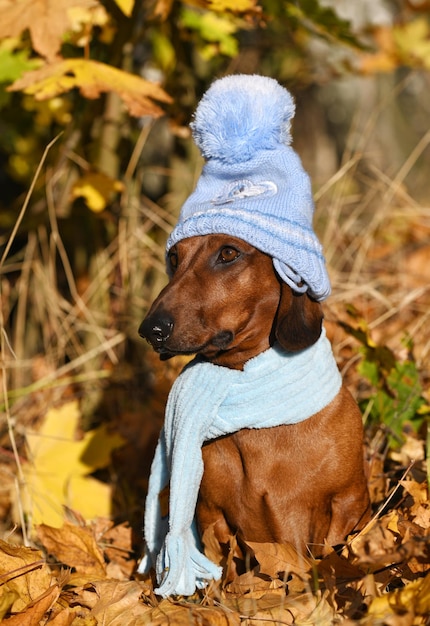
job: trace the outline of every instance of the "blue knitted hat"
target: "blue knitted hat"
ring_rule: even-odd
[[[291,94],[272,78],[255,75],[233,75],[215,81],[200,101],[191,127],[194,139],[206,161],[195,189],[183,205],[178,222],[167,242],[167,251],[180,240],[197,235],[224,234],[240,238],[271,256],[276,270],[282,279],[297,292],[307,292],[319,302],[330,294],[330,286],[321,245],[312,228],[314,208],[310,180],[298,156],[291,147],[290,122],[294,115],[295,107]]]

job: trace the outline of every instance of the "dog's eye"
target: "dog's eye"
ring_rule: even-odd
[[[173,271],[177,269],[178,265],[178,254],[174,251],[170,251],[168,255],[168,259],[171,271],[172,270]]]
[[[240,252],[234,248],[232,247],[226,246],[221,249],[217,261],[224,264],[229,263],[235,260],[240,256]]]

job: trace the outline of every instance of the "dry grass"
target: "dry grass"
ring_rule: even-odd
[[[48,408],[62,401],[66,395],[74,394],[80,396],[86,427],[106,418],[118,428],[125,413],[135,415],[135,424],[128,432],[132,445],[138,429],[146,431],[148,441],[140,441],[140,451],[150,444],[157,428],[141,426],[146,421],[161,420],[164,397],[180,365],[161,366],[137,336],[137,328],[150,302],[166,280],[164,270],[164,240],[173,225],[180,202],[172,209],[171,196],[166,203],[169,210],[139,197],[135,190],[137,157],[132,155],[114,234],[106,248],[90,251],[85,273],[77,277],[56,216],[56,199],[61,191],[58,172],[45,171],[47,224],[29,233],[27,244],[11,253],[21,219],[31,204],[33,188],[29,190],[15,229],[8,240],[0,265],[2,309],[0,315],[1,345],[1,386],[2,392],[0,426],[1,465],[6,468],[11,488],[19,491],[23,478],[21,468],[26,428],[39,422]],[[367,323],[376,341],[389,346],[400,356],[404,350],[402,340],[408,335],[415,344],[415,355],[424,381],[429,381],[430,317],[430,208],[417,205],[404,187],[404,177],[423,146],[419,146],[395,177],[389,178],[374,167],[363,174],[359,152],[350,156],[336,175],[317,191],[317,230],[323,243],[333,285],[333,293],[326,307],[327,323],[340,364],[355,394],[359,397],[360,389],[354,367],[357,360],[356,344],[337,324],[337,320],[348,320],[347,306],[352,306]],[[11,527],[10,490],[0,500],[5,527]],[[171,188],[175,188],[184,173],[179,166],[171,171]],[[182,185],[182,196],[192,186],[193,172]],[[40,182],[44,165],[43,160],[35,177]],[[20,523],[27,542],[25,523],[21,513]],[[114,397],[110,410],[106,410],[106,399]],[[154,384],[154,371],[162,381]],[[149,400],[146,392],[158,397]]]

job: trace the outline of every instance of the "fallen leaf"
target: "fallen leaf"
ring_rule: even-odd
[[[307,580],[310,576],[314,562],[297,551],[292,544],[263,543],[247,542],[247,544],[252,550],[260,566],[260,572],[275,578],[279,576],[286,577],[293,573]]]
[[[170,96],[159,86],[138,76],[97,61],[85,59],[67,59],[48,64],[37,70],[26,73],[9,87],[8,91],[23,91],[27,94],[32,95],[38,100],[46,100],[78,88],[83,96],[90,99],[98,99],[103,92],[116,92],[122,99],[129,113],[134,116],[145,116],[158,117],[163,114],[162,109],[152,101],[155,100],[165,103],[171,102]]]
[[[68,607],[50,615],[49,620],[49,626],[71,626],[78,616],[81,621],[76,620],[75,626],[97,626],[95,620],[93,621],[86,620],[84,621],[81,608],[77,609],[73,609]]]
[[[259,597],[265,594],[270,590],[281,588],[285,588],[285,584],[280,580],[273,579],[266,575],[261,575],[253,571],[249,571],[237,576],[231,582],[226,585],[226,590],[230,593],[241,595],[245,594],[251,597]]]
[[[102,579],[106,577],[106,567],[102,551],[97,544],[93,531],[87,527],[77,526],[67,522],[60,528],[55,528],[42,524],[37,529],[37,535],[42,544],[50,555],[54,555],[60,562],[76,570],[76,574],[72,573],[69,579],[75,584],[84,584],[91,580]]]
[[[33,47],[36,51],[50,61],[54,61],[60,49],[63,35],[69,27],[70,23],[68,12],[71,7],[90,7],[99,5],[97,0],[0,0],[0,38],[9,37],[19,37],[25,30],[29,29]]]
[[[335,579],[339,583],[349,582],[353,580],[360,580],[365,574],[363,570],[343,556],[338,554],[335,550],[333,550],[319,562],[317,566],[317,571],[326,580],[330,577]]]
[[[249,626],[271,624],[291,624],[303,626],[331,626],[336,623],[334,606],[330,604],[328,592],[317,591],[313,593],[303,593],[290,595],[269,593],[264,595],[260,598],[256,599],[241,596],[236,598],[226,597],[222,603],[227,607],[238,612],[243,617],[249,617]]]
[[[86,432],[81,440],[76,440],[75,436],[80,420],[79,406],[75,400],[60,407],[49,410],[39,431],[35,432],[27,432],[26,439],[28,447],[29,463],[23,467],[27,485],[22,498],[23,508],[35,525],[43,523],[60,528],[64,520],[64,505],[77,510],[88,520],[100,515],[106,517],[110,514],[111,500],[111,487],[89,476],[95,470],[104,468],[109,464],[111,452],[123,444],[122,438],[118,435],[110,435],[105,426]]]
[[[425,578],[421,578],[409,583],[404,588],[393,591],[380,597],[373,598],[369,606],[368,613],[369,617],[377,619],[382,621],[390,616],[394,616],[411,613],[412,617],[417,616],[428,616],[430,613],[430,573]]]
[[[15,612],[23,610],[28,605],[42,595],[51,584],[52,578],[52,574],[49,569],[41,552],[38,550],[21,546],[16,546],[0,540],[0,578],[2,594],[9,594],[9,601],[14,597],[16,598],[8,608]]]
[[[240,615],[229,610],[222,605],[211,607],[182,602],[173,602],[172,600],[166,599],[161,601],[159,605],[147,612],[143,620],[139,624],[151,626],[164,626],[167,624],[171,624],[175,626],[189,626],[194,624],[204,626],[238,626],[241,622]],[[122,626],[123,622],[118,622],[111,626]]]
[[[118,571],[116,577],[130,577],[135,569],[136,561],[130,556],[133,554],[132,535],[132,529],[127,522],[116,526],[111,520],[103,519],[99,519],[92,523],[92,528],[98,544],[102,550],[108,562],[107,569],[108,577],[114,577],[112,574],[114,565]]]
[[[35,600],[24,610],[3,621],[7,626],[39,626],[40,623],[45,614],[53,605],[57,600],[60,594],[60,590],[58,585],[53,585],[43,593],[40,597]]]

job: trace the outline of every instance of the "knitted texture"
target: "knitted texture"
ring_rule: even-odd
[[[183,205],[178,222],[167,242],[167,251],[180,240],[189,237],[214,233],[236,236],[271,256],[279,276],[296,291],[301,292],[308,290],[310,295],[319,302],[330,294],[330,284],[321,245],[314,232],[312,226],[314,207],[310,180],[301,163],[300,159],[291,146],[290,126],[295,110],[294,102],[289,92],[273,79],[255,75],[233,75],[215,81],[199,103],[192,125],[193,137],[206,161],[195,189]]]
[[[277,347],[271,348],[246,363],[243,371],[229,369],[195,358],[183,371],[174,383],[168,399],[165,421],[159,440],[151,469],[144,521],[146,554],[139,567],[140,572],[148,571],[151,566],[155,566],[159,587],[155,591],[160,595],[190,595],[198,588],[204,587],[210,579],[220,579],[222,570],[200,552],[194,519],[199,488],[203,473],[202,446],[205,441],[246,428],[266,428],[303,421],[321,410],[333,400],[341,387],[341,378],[328,340],[323,329],[322,335],[314,345],[298,353],[287,353]],[[158,495],[170,482],[169,515],[163,519]]]

